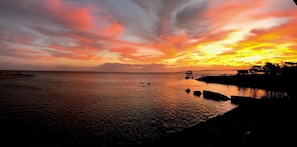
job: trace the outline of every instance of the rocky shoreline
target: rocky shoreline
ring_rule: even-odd
[[[242,104],[230,111],[201,123],[193,127],[177,133],[149,143],[141,146],[167,146],[171,145],[180,146],[213,147],[218,146],[247,146],[270,145],[291,146],[296,144],[294,135],[296,132],[296,121],[294,118],[296,110],[296,100],[291,98],[287,98],[285,99],[265,99],[258,101],[255,103]]]
[[[265,98],[257,100],[251,100],[245,101],[245,99],[239,99],[238,107],[237,107],[226,113],[210,119],[195,126],[176,133],[155,141],[141,145],[144,146],[185,146],[205,147],[228,146],[265,146],[274,145],[285,146],[294,146],[296,143],[294,135],[297,131],[295,116],[297,111],[296,110],[297,99],[294,86],[297,82],[297,78],[293,76],[261,75],[234,75],[232,76],[208,76],[197,79],[197,80],[209,83],[216,83],[241,86],[267,89],[274,90],[285,90],[289,95],[289,97],[283,98]],[[236,96],[233,100],[237,100]]]

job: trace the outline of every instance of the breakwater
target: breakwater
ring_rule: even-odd
[[[0,79],[4,79],[15,78],[22,78],[35,77],[35,75],[33,74],[20,73],[18,72],[14,73],[10,73],[0,72]]]

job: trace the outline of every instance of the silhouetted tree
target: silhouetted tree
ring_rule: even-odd
[[[284,75],[297,76],[297,62],[285,62],[282,68],[281,69],[282,74]]]
[[[263,65],[263,70],[265,74],[268,74],[273,75],[280,74],[280,66],[278,64],[274,64],[270,62],[266,62],[264,66]]]
[[[281,66],[278,64],[274,64],[270,62],[266,62],[264,66],[256,65],[252,66],[249,70],[250,73],[253,74],[258,74],[260,72],[264,72],[265,74],[272,75],[290,75],[291,77],[293,76],[297,76],[297,62],[283,62],[285,63]]]
[[[262,66],[258,65],[253,65],[255,66],[252,66],[249,70],[251,74],[258,74],[258,72],[263,72]]]

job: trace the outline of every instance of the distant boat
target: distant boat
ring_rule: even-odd
[[[150,85],[150,79],[147,83],[147,85]]]
[[[141,87],[144,87],[144,85],[150,85],[150,80],[147,82],[141,82],[139,83],[143,86]]]
[[[189,78],[193,79],[194,77],[192,70],[187,70],[189,71],[186,71],[185,75],[185,79],[191,79]]]

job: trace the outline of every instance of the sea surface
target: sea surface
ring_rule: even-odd
[[[222,114],[238,106],[228,101],[216,101],[193,95],[192,91],[196,90],[208,90],[221,93],[229,97],[232,95],[249,96],[259,98],[269,95],[268,91],[252,88],[246,88],[228,85],[214,84],[209,84],[193,79],[185,79],[185,72],[171,73],[115,73],[93,72],[59,72],[32,71],[24,73],[31,73],[36,75],[36,77],[22,78],[0,79],[0,125],[2,140],[14,145],[51,146],[69,145],[74,146],[93,146],[126,145],[135,145],[145,143],[168,135],[196,125],[211,118]],[[217,72],[207,71],[194,71],[195,78],[203,75],[212,74],[230,74],[235,73],[232,71],[221,71]],[[184,92],[188,87],[192,92]]]

